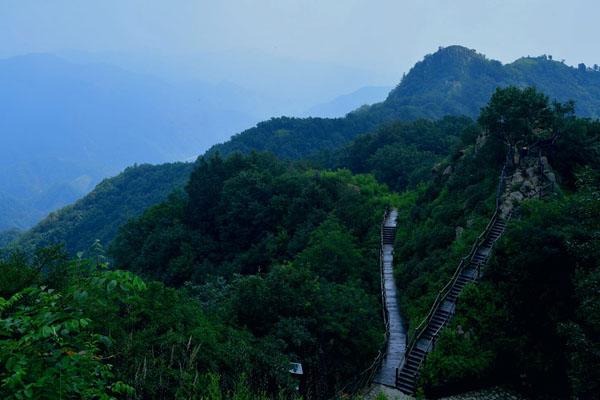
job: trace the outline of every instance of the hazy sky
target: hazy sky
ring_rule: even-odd
[[[203,0],[0,0],[0,57],[33,52],[50,52],[62,50],[117,51],[148,50],[165,55],[211,51],[249,49],[280,56],[332,63],[367,69],[384,75],[398,76],[426,54],[435,51],[439,45],[461,44],[504,62],[512,61],[522,55],[552,54],[557,59],[565,59],[570,64],[581,62],[589,64],[600,63],[598,18],[600,14],[600,2],[596,0],[428,0]]]

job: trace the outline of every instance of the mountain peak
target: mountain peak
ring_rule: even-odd
[[[536,85],[541,88],[553,99],[564,102],[571,99],[578,100],[577,109],[581,116],[597,116],[600,99],[594,94],[600,86],[600,74],[595,72],[599,67],[588,68],[581,63],[576,69],[554,60],[551,56],[523,57],[510,64],[503,65],[500,61],[490,59],[475,50],[457,45],[439,48],[435,53],[428,54],[405,75],[399,85],[391,92],[385,102],[387,106],[395,112],[397,117],[407,119],[422,117],[437,118],[442,115],[464,115],[475,117],[497,87],[504,87],[509,85],[524,86]]]
[[[429,56],[434,57],[444,57],[451,56],[456,57],[456,56],[468,58],[481,58],[485,59],[486,58],[483,54],[479,53],[474,49],[470,49],[466,47],[459,45],[453,45],[445,47],[440,46],[437,51]]]
[[[454,45],[446,47],[439,47],[436,53],[428,54],[412,68],[409,74],[413,73],[417,73],[421,70],[431,68],[435,68],[425,72],[436,73],[450,70],[453,68],[460,68],[471,63],[480,63],[480,64],[493,62],[501,65],[500,61],[488,60],[485,55],[477,52],[476,50],[467,48],[459,45]],[[438,67],[442,67],[442,71],[438,71]]]
[[[408,105],[428,110],[432,113],[430,117],[447,114],[463,114],[473,116],[478,113],[480,104],[484,104],[495,87],[480,91],[486,95],[477,100],[477,106],[471,106],[474,102],[468,100],[469,92],[465,87],[473,84],[478,85],[492,81],[503,81],[505,73],[502,64],[498,61],[488,59],[483,55],[472,49],[457,45],[441,47],[434,53],[427,55],[413,67],[396,88],[390,93],[386,102],[397,106]],[[449,104],[440,104],[440,94],[444,94],[442,98]],[[460,108],[452,107],[450,103],[461,104]],[[458,102],[450,101],[451,97],[460,100]],[[415,99],[420,97],[419,104],[415,104]],[[468,104],[467,108],[461,105]],[[421,102],[430,103],[430,105]]]

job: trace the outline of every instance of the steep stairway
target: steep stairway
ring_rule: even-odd
[[[373,382],[392,387],[395,386],[396,370],[398,366],[403,359],[406,347],[406,332],[404,324],[399,311],[397,296],[397,290],[393,272],[393,249],[396,231],[397,210],[393,209],[386,216],[382,231],[382,283],[384,296],[383,296],[386,318],[386,322],[388,326],[388,335],[385,355],[382,360],[381,365]]]
[[[428,352],[432,350],[436,339],[444,326],[449,323],[454,313],[458,296],[466,285],[477,280],[481,274],[481,269],[487,262],[494,244],[501,236],[506,227],[507,220],[495,215],[478,244],[471,253],[469,258],[461,263],[460,267],[447,285],[440,293],[426,320],[417,330],[415,335],[416,339],[414,343],[407,351],[405,360],[398,372],[395,386],[407,394],[414,394],[416,389],[419,371],[422,364]]]
[[[487,226],[473,245],[468,255],[462,259],[449,282],[439,292],[426,318],[416,329],[395,372],[395,387],[406,395],[413,395],[416,391],[420,370],[427,355],[433,349],[441,331],[451,320],[455,312],[457,299],[466,285],[479,279],[492,251],[494,245],[504,232],[515,207],[523,200],[531,198],[541,198],[554,192],[555,188],[555,177],[546,157],[542,156],[542,149],[536,148],[537,154],[532,151],[517,158],[512,150],[508,151],[505,165],[500,176],[496,194],[496,206],[495,211]]]
[[[491,254],[492,249],[496,241],[502,236],[510,216],[510,210],[504,210],[500,207],[507,194],[505,167],[502,172],[496,196],[496,209],[484,232],[480,235],[472,247],[469,255],[462,259],[454,274],[447,284],[438,294],[425,320],[416,328],[415,333],[396,372],[395,387],[406,394],[413,395],[416,390],[420,369],[428,353],[433,349],[436,340],[442,330],[451,320],[454,314],[458,297],[466,285],[479,279],[482,269],[486,264]]]

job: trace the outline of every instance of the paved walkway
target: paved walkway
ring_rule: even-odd
[[[384,284],[386,295],[386,306],[388,313],[390,335],[387,342],[386,357],[382,360],[382,365],[375,378],[374,382],[390,386],[395,386],[396,367],[398,368],[406,350],[406,331],[399,311],[397,295],[397,290],[393,272],[393,244],[384,244],[383,249],[383,256]],[[384,225],[386,227],[396,227],[397,211],[394,209],[389,213]]]
[[[491,388],[464,393],[438,399],[439,400],[525,400],[526,398],[508,389],[500,387]],[[383,394],[386,400],[414,400],[415,397],[405,394],[396,389],[381,385],[374,384],[364,396],[364,400],[374,400],[378,399],[378,395]]]

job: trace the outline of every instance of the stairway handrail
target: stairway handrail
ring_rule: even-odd
[[[384,266],[384,238],[383,240],[384,233],[385,223],[388,217],[390,211],[388,206],[384,212],[383,220],[380,227],[380,249],[379,253],[380,279],[380,287],[382,298],[383,319],[385,327],[385,332],[384,336],[386,345],[389,335],[389,318],[387,308],[387,297],[385,289]]]
[[[358,374],[360,378],[353,382],[358,382],[355,387],[359,389],[371,383],[381,363],[387,352],[387,343],[389,339],[389,318],[386,305],[387,303],[387,298],[385,290],[384,271],[384,260],[383,256],[384,248],[384,239],[383,239],[385,224],[390,211],[390,206],[386,206],[384,212],[383,219],[380,225],[380,243],[379,256],[380,278],[383,314],[383,319],[385,328],[383,344],[371,365]],[[338,392],[338,396],[350,385],[348,384]]]
[[[401,370],[406,360],[406,355],[410,354],[418,342],[439,306],[444,301],[451,290],[463,269],[466,262],[470,261],[487,237],[493,225],[496,221],[498,217],[500,209],[500,201],[502,193],[504,189],[506,175],[506,171],[508,162],[505,162],[501,172],[496,194],[496,204],[494,213],[483,232],[478,237],[473,244],[468,255],[462,258],[454,273],[448,282],[438,293],[427,315],[417,327],[412,337],[409,341],[409,345],[405,353],[405,357],[399,367]],[[438,334],[440,329],[435,333]]]

